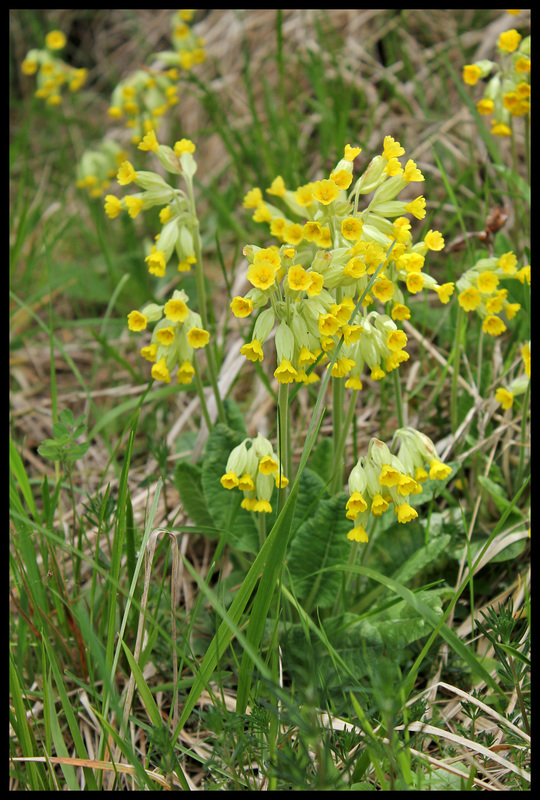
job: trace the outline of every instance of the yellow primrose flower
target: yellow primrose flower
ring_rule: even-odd
[[[392,158],[396,158],[404,154],[405,151],[398,141],[394,140],[392,136],[385,136],[383,144],[383,157],[389,160]]]
[[[171,379],[170,374],[167,367],[165,358],[163,356],[158,362],[153,365],[151,373],[153,378],[164,382],[169,383]]]
[[[57,30],[53,30],[48,33],[45,39],[45,43],[47,48],[51,50],[59,50],[63,48],[66,44],[67,40],[65,34],[61,31]]]
[[[159,144],[156,137],[155,131],[151,128],[145,135],[140,143],[137,148],[143,151],[154,151],[156,154],[159,148]]]
[[[188,332],[187,336],[188,344],[195,349],[204,347],[208,344],[210,336],[209,332],[201,328],[194,327]]]
[[[513,407],[513,394],[504,387],[500,387],[496,390],[495,397],[496,401],[501,404],[503,409],[507,410]]]
[[[121,164],[117,174],[117,180],[120,185],[126,185],[137,180],[137,174],[130,162],[126,160]]]
[[[240,350],[240,354],[245,356],[249,360],[253,362],[259,361],[263,362],[263,352],[261,344],[256,338],[251,342],[243,345]]]
[[[238,296],[232,299],[232,301],[230,304],[231,309],[235,317],[240,318],[244,318],[250,315],[253,309],[253,304],[251,299]]]
[[[179,158],[182,153],[188,153],[192,154],[195,152],[196,148],[195,144],[189,139],[183,138],[175,143],[173,149],[175,153]],[[261,199],[262,201],[262,194]]]
[[[324,205],[328,205],[334,201],[339,196],[340,190],[337,184],[332,180],[324,179],[314,183],[313,194],[316,200]]]
[[[510,53],[514,52],[518,47],[522,38],[522,36],[514,29],[513,29],[500,33],[497,44],[500,49]]]
[[[262,260],[256,261],[248,267],[247,278],[254,287],[263,290],[270,288],[275,283],[276,273],[273,265],[269,259],[264,259]]]
[[[463,70],[463,79],[466,84],[473,86],[477,83],[483,73],[477,65],[473,64],[471,65],[464,65]]]
[[[128,326],[130,330],[134,331],[139,332],[145,329],[148,321],[146,316],[139,312],[135,310],[128,313]]]
[[[180,365],[177,374],[177,383],[186,385],[191,383],[195,372],[194,368],[190,361],[186,360]]]

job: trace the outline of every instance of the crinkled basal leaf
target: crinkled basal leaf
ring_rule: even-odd
[[[343,493],[335,497],[320,500],[316,506],[313,515],[300,525],[293,538],[287,560],[290,576],[296,595],[310,606],[328,607],[333,605],[342,583],[342,574],[338,571],[321,572],[327,568],[346,563],[351,548],[346,536],[351,524],[343,513],[347,496]]]
[[[191,522],[195,525],[208,528],[214,526],[214,520],[208,508],[202,486],[201,473],[201,469],[195,465],[185,462],[181,462],[176,465],[174,480],[175,485],[179,493],[182,505]],[[216,530],[216,536],[220,534]]]

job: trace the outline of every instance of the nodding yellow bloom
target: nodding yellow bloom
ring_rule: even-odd
[[[482,71],[477,65],[473,64],[471,65],[464,65],[463,70],[463,79],[466,84],[473,86],[477,83],[480,78],[482,74]]]
[[[271,475],[278,471],[279,463],[273,458],[269,454],[260,459],[258,470],[261,474],[266,475]]]
[[[128,326],[130,330],[137,332],[144,330],[147,326],[148,321],[146,316],[139,312],[135,310],[128,313]]]
[[[280,197],[284,197],[286,192],[286,188],[282,177],[278,175],[272,182],[271,186],[266,190],[268,194],[274,195]]]
[[[403,349],[406,345],[408,340],[406,335],[404,331],[398,329],[396,330],[389,330],[387,333],[386,344],[388,348],[392,351],[398,351]]]
[[[433,459],[430,463],[430,470],[429,475],[430,479],[435,480],[444,480],[449,474],[450,476],[452,470],[450,466],[443,463],[437,459]]]
[[[117,180],[120,185],[126,185],[137,180],[137,174],[130,162],[126,160],[121,164],[117,174]]]
[[[413,160],[409,159],[406,164],[403,175],[403,179],[408,182],[419,182],[426,181],[421,171]]]
[[[245,356],[249,360],[253,362],[260,361],[262,362],[264,356],[261,344],[256,338],[251,342],[243,345],[240,350],[240,354]]]
[[[244,196],[243,203],[243,207],[247,209],[256,208],[259,204],[263,202],[263,198],[261,190],[256,187],[247,192],[248,193]]]
[[[383,151],[382,156],[388,160],[399,157],[405,153],[405,151],[398,141],[394,140],[392,136],[385,136],[383,144]]]
[[[222,486],[227,489],[233,489],[239,485],[239,479],[235,472],[229,471],[223,475],[220,479]]]
[[[295,368],[288,359],[282,359],[281,363],[274,372],[274,376],[280,384],[286,383],[290,383],[294,382],[298,374],[297,370]]]
[[[251,299],[238,296],[234,298],[230,304],[230,307],[235,317],[240,318],[244,318],[250,315],[253,309],[253,304]]]
[[[140,355],[148,361],[152,363],[156,361],[158,347],[156,343],[151,343],[150,345],[143,347],[140,351]]]
[[[182,322],[187,318],[189,311],[187,304],[181,299],[170,299],[165,305],[163,310],[166,318],[175,322]]]
[[[411,316],[409,308],[403,304],[399,303],[395,303],[392,309],[391,314],[392,319],[401,321],[410,319]]]
[[[332,314],[320,314],[318,322],[318,329],[320,334],[324,336],[332,336],[336,334],[340,326],[339,320]]]
[[[153,365],[151,373],[153,378],[164,382],[169,383],[171,379],[169,371],[167,367],[165,358],[163,356],[158,362]]]
[[[496,390],[495,397],[496,401],[501,404],[503,409],[507,410],[513,407],[513,394],[504,387],[500,387]]]
[[[509,30],[501,33],[497,42],[499,49],[503,50],[506,52],[511,53],[515,51],[518,47],[522,38],[522,36],[514,29]]]
[[[314,183],[313,194],[316,200],[324,205],[328,205],[339,197],[340,190],[337,184],[332,180],[324,179]]]
[[[380,516],[389,508],[389,504],[380,493],[376,493],[372,500],[371,509],[371,513],[375,516]]]
[[[332,172],[330,176],[330,180],[334,182],[338,186],[340,190],[344,190],[348,189],[352,181],[352,173],[345,169],[342,169],[335,172]]]
[[[504,322],[497,316],[492,315],[485,318],[482,324],[482,328],[484,332],[492,336],[498,336],[502,334],[506,329]]]
[[[393,282],[387,278],[383,277],[376,281],[372,288],[373,294],[383,303],[385,303],[393,297],[395,289]]]
[[[58,50],[62,49],[65,45],[67,40],[65,34],[61,31],[57,30],[53,30],[48,33],[45,40],[46,47],[51,50]]]
[[[407,503],[404,503],[397,508],[398,522],[402,523],[406,523],[418,517],[418,512]]]
[[[433,230],[429,230],[424,238],[424,242],[429,250],[435,251],[439,251],[443,249],[445,245],[444,239],[439,231]]]
[[[171,327],[167,327],[159,329],[155,332],[155,336],[157,340],[160,344],[168,346],[174,341],[175,335],[175,330]]]
[[[367,510],[368,506],[361,492],[355,491],[350,496],[346,504],[347,513],[346,516],[350,519],[356,519],[359,514],[364,512]]]
[[[192,154],[195,152],[196,148],[195,144],[189,139],[183,138],[175,143],[173,149],[176,154],[179,158],[181,154],[186,152]],[[262,194],[261,199],[262,201]]]
[[[492,271],[487,270],[480,274],[477,279],[477,286],[480,292],[484,294],[492,294],[495,290],[499,282],[498,276]]]
[[[497,267],[501,268],[505,273],[510,275],[516,273],[517,258],[513,252],[509,251],[509,252],[504,254],[498,259],[497,263]]]
[[[484,98],[477,102],[476,107],[479,114],[484,115],[488,115],[493,114],[494,110],[494,105],[493,101],[488,98]]]
[[[437,293],[440,303],[444,304],[448,303],[452,294],[454,290],[454,283],[450,282],[444,284],[440,286],[435,286],[433,290]]]
[[[344,154],[343,159],[352,163],[356,157],[361,153],[361,148],[352,146],[349,144],[347,144],[344,149]]]
[[[288,285],[291,290],[296,291],[305,291],[310,287],[312,280],[311,275],[300,265],[294,265],[289,268],[287,275]]]
[[[274,285],[276,276],[276,272],[273,265],[269,259],[265,259],[257,261],[250,265],[247,274],[247,278],[254,287],[263,290],[267,289]]]
[[[419,196],[405,206],[406,211],[411,214],[416,218],[421,220],[425,217],[426,213],[426,202],[424,196]]]
[[[341,222],[341,232],[344,238],[351,241],[356,241],[361,238],[363,227],[363,221],[356,217],[348,217]]]
[[[350,531],[348,532],[347,537],[349,540],[358,542],[363,543],[368,543],[368,538],[367,533],[362,525],[358,525]]]
[[[195,349],[204,347],[208,344],[210,336],[209,332],[201,328],[194,327],[188,332],[187,336],[188,344]]]
[[[474,286],[470,286],[458,295],[458,302],[465,311],[471,311],[477,308],[481,303],[481,296],[479,291]]]
[[[106,195],[104,208],[107,215],[110,219],[116,218],[122,210],[122,204],[121,200],[114,196],[109,194],[110,195]]]
[[[195,369],[189,360],[185,360],[180,366],[177,373],[177,382],[180,384],[190,384],[195,373]]]
[[[138,149],[145,151],[152,151],[157,153],[159,146],[155,132],[152,128],[145,135],[142,140],[138,145]]]
[[[510,136],[512,132],[509,126],[501,122],[497,123],[493,119],[493,126],[490,132],[494,135],[501,136],[501,137]]]
[[[154,274],[158,277],[162,277],[165,275],[166,267],[165,253],[163,251],[155,250],[144,259],[148,264],[148,269],[151,274]]]
[[[130,217],[135,219],[144,207],[144,201],[142,197],[130,196],[125,197],[125,203]]]

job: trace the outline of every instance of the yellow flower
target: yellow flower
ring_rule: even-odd
[[[415,218],[419,219],[423,219],[427,213],[425,209],[426,203],[424,196],[419,196],[405,206],[406,211],[412,214]]]
[[[371,513],[375,516],[380,516],[389,508],[389,504],[383,497],[380,493],[376,493],[373,497],[371,505]]]
[[[430,462],[430,469],[429,476],[431,480],[443,480],[450,475],[452,470],[450,466],[445,464],[438,460],[436,458]]]
[[[343,155],[344,160],[351,162],[361,153],[361,148],[352,146],[349,144],[347,144],[344,149],[344,157]]]
[[[374,295],[383,303],[385,303],[391,299],[394,294],[395,288],[393,282],[384,276],[375,283],[372,289]]]
[[[385,136],[383,144],[383,157],[389,160],[392,158],[396,158],[404,154],[405,152],[404,148],[395,140],[390,136]]]
[[[128,326],[130,330],[134,331],[139,332],[145,329],[147,325],[147,317],[138,311],[134,310],[128,314]]]
[[[252,342],[244,344],[241,348],[240,354],[245,356],[249,360],[253,362],[260,361],[262,362],[263,358],[263,352],[261,344],[256,338]]]
[[[363,222],[356,217],[348,217],[341,222],[341,232],[344,238],[351,241],[357,241],[361,236],[363,228]]]
[[[266,475],[271,475],[277,471],[279,467],[279,463],[273,458],[269,455],[266,455],[260,460],[258,469],[261,474]]]
[[[143,151],[152,151],[157,153],[159,146],[154,130],[149,130],[145,135],[140,143],[137,148]]]
[[[274,372],[274,376],[280,384],[286,383],[290,383],[294,381],[297,376],[297,371],[288,359],[282,359],[281,363]]]
[[[402,523],[406,523],[418,517],[418,512],[414,509],[407,503],[403,503],[405,504],[400,505],[397,510],[398,522]]]
[[[178,298],[179,299],[171,299],[164,305],[164,314],[166,318],[174,322],[184,322],[190,312],[186,304],[183,300]]]
[[[444,304],[448,303],[452,294],[454,290],[454,283],[449,282],[439,286],[435,286],[434,289],[438,296],[441,303]]]
[[[337,184],[332,180],[324,179],[314,183],[313,194],[316,200],[324,205],[328,205],[334,201],[339,196],[340,190]]]
[[[148,269],[150,273],[155,275],[158,277],[164,277],[166,268],[165,254],[163,251],[155,250],[144,259],[148,264]]]
[[[260,189],[256,187],[247,192],[243,200],[243,207],[247,209],[256,208],[263,201],[263,197]]]
[[[347,535],[348,540],[364,543],[368,543],[368,537],[366,532],[363,526],[359,525],[351,530]]]
[[[263,259],[255,262],[249,267],[247,274],[247,278],[254,287],[263,290],[270,288],[275,283],[276,273],[273,265],[269,259]]]
[[[244,318],[250,315],[253,309],[253,304],[251,299],[238,296],[232,299],[232,301],[230,304],[231,309],[235,317],[240,318]]]
[[[403,304],[395,303],[392,309],[391,313],[392,319],[396,320],[401,320],[410,319],[411,316],[409,308]]]
[[[482,325],[482,328],[484,332],[492,336],[498,336],[502,334],[506,329],[504,322],[497,316],[492,315],[485,318]]]
[[[210,336],[209,332],[201,328],[194,327],[188,332],[187,339],[189,345],[195,349],[204,347],[208,344]]]
[[[480,292],[484,294],[492,294],[495,290],[499,282],[499,279],[496,274],[491,271],[487,270],[480,274],[477,279],[477,286]]]
[[[186,385],[191,383],[195,370],[193,366],[190,361],[186,360],[181,365],[178,370],[177,375],[177,383]]]
[[[332,314],[320,314],[318,321],[318,329],[320,334],[324,336],[332,336],[336,334],[340,326],[339,320]]]
[[[439,251],[443,249],[445,245],[444,240],[440,232],[435,230],[429,230],[424,238],[424,242],[429,250],[435,251]]]
[[[271,194],[279,197],[283,197],[285,195],[286,191],[285,185],[282,177],[278,175],[272,182],[271,186],[266,190],[268,194]]]
[[[293,265],[288,269],[287,277],[289,288],[294,291],[306,291],[311,284],[311,275],[300,265]]]
[[[496,401],[501,404],[504,410],[507,410],[511,408],[513,404],[513,394],[509,391],[503,387],[499,387],[496,391],[495,396]]]
[[[157,363],[153,365],[151,373],[153,378],[168,383],[170,382],[170,374],[166,365],[166,361],[163,356]]]
[[[144,200],[140,197],[131,196],[127,196],[125,199],[126,206],[130,217],[135,219],[144,207]]]
[[[406,346],[408,340],[405,332],[401,330],[397,329],[398,330],[391,330],[387,332],[386,343],[387,347],[392,351],[396,351],[401,350]]]
[[[352,181],[352,173],[345,169],[341,169],[336,172],[332,172],[330,176],[330,180],[334,182],[338,186],[340,190],[344,190],[348,189]]]
[[[105,198],[105,206],[104,204],[105,211],[109,218],[113,219],[118,216],[122,209],[122,203],[119,199],[114,196],[109,194]]]
[[[220,478],[220,481],[223,487],[227,489],[232,489],[238,486],[239,482],[238,476],[233,471],[229,471]]]
[[[501,268],[506,274],[511,275],[516,273],[517,258],[513,252],[509,251],[509,252],[504,254],[498,259],[497,263],[497,267]]]
[[[403,179],[409,182],[421,182],[425,180],[424,176],[413,160],[409,159],[407,162],[404,170]]]
[[[522,37],[515,29],[511,29],[500,34],[497,45],[500,49],[510,53],[514,52],[518,47]]]
[[[64,33],[58,30],[53,30],[47,34],[45,41],[46,47],[51,50],[60,50],[65,46],[66,42],[66,37]]]
[[[494,104],[492,100],[488,98],[485,98],[477,102],[476,107],[480,115],[489,115],[493,113],[494,109]]]
[[[158,347],[156,343],[151,343],[150,345],[143,347],[140,351],[140,355],[146,360],[152,363],[156,361]]]
[[[174,341],[175,333],[174,329],[171,327],[165,327],[161,328],[155,332],[155,336],[158,342],[163,345],[168,346]]]
[[[479,292],[474,286],[470,286],[458,295],[458,302],[465,311],[471,311],[477,308],[481,303],[481,297]]]
[[[476,84],[483,73],[477,65],[473,64],[471,65],[465,65],[463,68],[463,79],[465,83],[472,86]]]
[[[176,154],[179,158],[181,154],[186,152],[192,154],[195,152],[196,148],[195,144],[189,139],[183,138],[175,143],[173,149]],[[262,194],[261,197],[262,200]]]
[[[121,164],[117,174],[117,180],[120,185],[126,185],[137,180],[137,174],[130,162],[126,160]]]

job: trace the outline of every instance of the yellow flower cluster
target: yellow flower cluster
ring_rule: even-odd
[[[508,292],[507,288],[499,288],[500,279],[517,279],[523,284],[530,284],[530,266],[527,265],[517,270],[517,258],[513,252],[509,251],[501,256],[480,259],[473,267],[466,271],[456,284],[459,305],[467,312],[476,311],[483,320],[482,327],[485,333],[495,337],[501,334],[506,330],[506,325],[499,315],[503,311],[506,315],[507,319],[511,320],[520,309],[520,304],[507,301]]]
[[[290,190],[279,175],[266,192],[279,198],[287,212],[265,201],[259,188],[251,189],[244,198],[244,207],[254,210],[253,219],[270,224],[270,232],[282,244],[264,248],[248,245],[243,252],[249,264],[247,278],[252,287],[244,297],[235,297],[230,305],[235,316],[242,318],[270,304],[270,308],[258,314],[251,340],[240,351],[251,361],[263,361],[262,346],[277,320],[279,325],[276,335],[278,365],[274,375],[279,382],[307,382],[318,379],[306,369],[326,356],[330,359],[339,339],[343,340],[339,357],[333,365],[332,376],[347,378],[346,386],[361,388],[360,373],[366,363],[377,381],[409,357],[404,350],[407,338],[394,322],[410,317],[403,293],[415,294],[426,288],[434,290],[442,303],[447,303],[453,291],[453,283],[440,285],[423,270],[427,253],[444,248],[444,239],[438,231],[429,230],[422,242],[413,245],[408,214],[422,220],[426,213],[423,195],[405,202],[395,199],[410,182],[424,181],[424,176],[411,158],[403,166],[399,160],[405,151],[391,136],[385,136],[382,154],[373,158],[362,176],[353,185],[353,162],[361,149],[347,145],[342,158],[327,178]],[[365,209],[358,211],[359,196],[372,194]],[[354,310],[363,294],[361,319],[352,319]],[[381,266],[369,294],[365,294],[370,279]],[[389,313],[380,313],[374,307],[381,303]]]
[[[237,488],[244,493],[244,497],[241,503],[241,508],[259,513],[268,513],[272,511],[271,501],[274,488],[283,488],[289,483],[283,472],[282,466],[269,440],[264,437],[260,433],[254,438],[245,440],[230,452],[225,472],[221,479],[221,483],[224,488],[231,490]]]
[[[99,198],[109,189],[117,174],[119,167],[127,159],[127,154],[117,142],[109,138],[104,138],[96,149],[86,150],[83,154],[77,166],[77,187],[86,190],[91,198]]]
[[[105,197],[105,211],[111,219],[116,218],[125,209],[133,219],[142,211],[157,206],[162,206],[159,216],[162,227],[146,259],[149,272],[157,277],[163,277],[168,263],[174,253],[178,259],[177,264],[178,272],[189,271],[196,260],[194,253],[194,230],[197,223],[190,210],[188,198],[183,190],[173,189],[159,174],[149,171],[135,170],[131,162],[126,160],[122,162],[117,172],[117,181],[122,186],[134,184],[140,187],[143,191],[120,198],[110,194]],[[184,176],[190,182],[197,168],[194,156],[195,146],[190,140],[184,139],[177,141],[173,148],[159,143],[152,129],[143,138],[138,146],[140,150],[154,153],[166,170],[170,173]]]
[[[146,133],[154,129],[158,129],[164,115],[179,102],[178,89],[178,70],[172,69],[162,73],[154,69],[139,69],[130,74],[114,88],[108,113],[109,117],[114,120],[122,120],[126,128],[130,130],[132,144],[138,144]]]
[[[511,136],[511,118],[523,116],[530,111],[530,36],[523,38],[516,30],[512,29],[501,33],[498,40],[499,63],[485,59],[463,66],[463,79],[466,84],[473,86],[481,79],[485,79],[491,76],[485,85],[483,95],[476,105],[479,114],[493,116],[491,133],[500,136]]]
[[[155,58],[161,61],[170,68],[179,68],[186,71],[191,70],[193,66],[203,63],[206,59],[206,54],[204,48],[204,40],[196,36],[190,26],[196,10],[178,10],[171,16],[171,37],[174,50],[163,51],[153,54]]]
[[[70,92],[75,92],[81,89],[87,79],[87,70],[83,68],[77,69],[64,62],[57,54],[66,44],[66,38],[64,32],[55,29],[47,34],[44,49],[31,49],[26,55],[21,65],[21,71],[28,76],[36,75],[36,87],[35,96],[44,100],[48,105],[55,106],[62,102],[62,90],[67,87]]]
[[[346,517],[354,522],[354,526],[347,535],[350,540],[364,543],[368,541],[366,529],[370,516],[380,517],[392,504],[399,523],[406,523],[418,517],[418,513],[409,503],[409,496],[421,492],[421,483],[427,479],[444,480],[451,474],[451,468],[440,461],[437,457],[433,443],[428,437],[412,428],[408,427],[397,430],[394,438],[400,438],[400,447],[397,455],[393,455],[387,445],[375,437],[370,440],[367,455],[360,458],[350,473],[348,481],[349,498],[346,504]],[[425,468],[427,464],[429,473]]]
[[[190,384],[195,373],[193,362],[194,351],[207,345],[209,341],[209,332],[203,329],[200,315],[189,308],[188,304],[189,298],[183,290],[175,290],[171,298],[163,305],[149,304],[140,311],[134,310],[128,314],[128,326],[131,331],[140,332],[147,328],[148,323],[156,323],[152,335],[150,343],[143,347],[140,352],[145,359],[153,364],[151,374],[154,379],[169,383],[174,369],[178,367],[176,376],[178,384]]]

